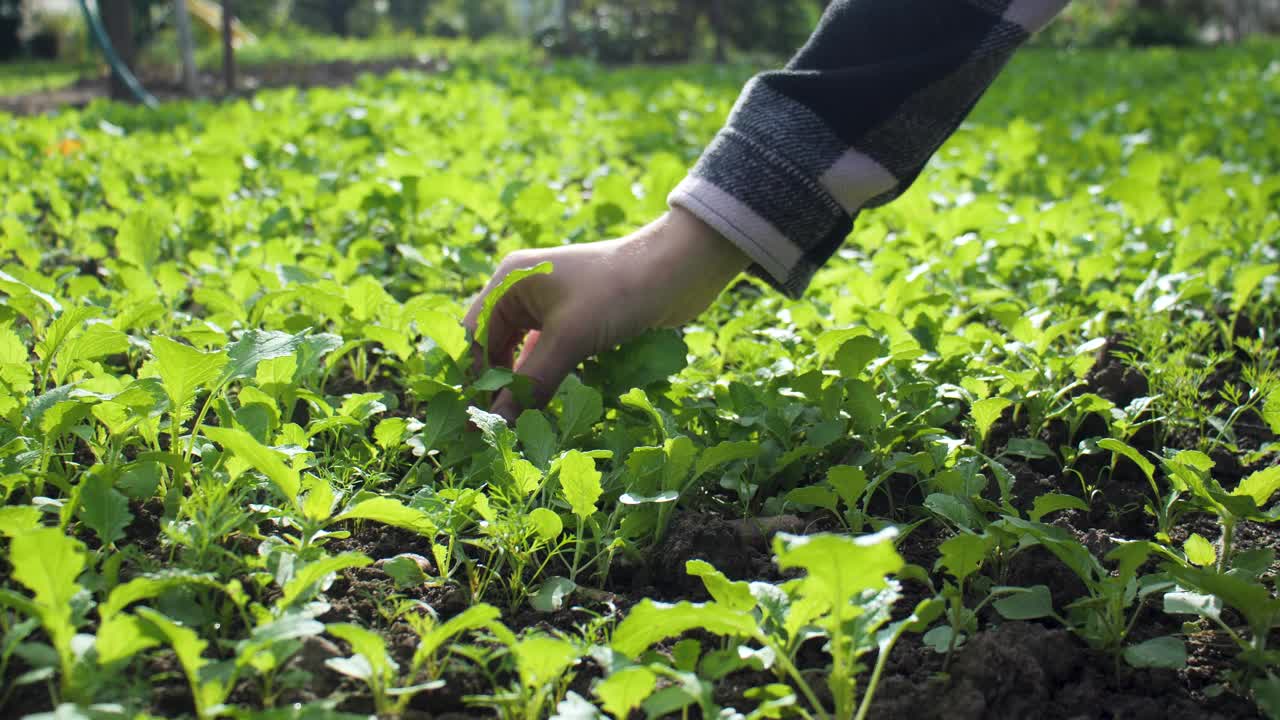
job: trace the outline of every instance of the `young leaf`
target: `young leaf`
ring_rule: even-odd
[[[1141,668],[1181,669],[1186,666],[1187,652],[1184,641],[1180,638],[1172,636],[1161,636],[1125,648],[1123,655],[1126,662],[1132,667]]]
[[[946,540],[939,547],[940,556],[936,563],[937,567],[945,568],[957,581],[962,581],[978,569],[990,551],[993,541],[992,536],[963,533]]]
[[[526,458],[541,470],[547,470],[557,448],[555,432],[550,423],[542,412],[530,409],[523,411],[517,420],[516,431]]]
[[[182,408],[194,398],[198,390],[205,388],[216,381],[227,362],[226,352],[204,352],[162,336],[151,338],[151,347],[163,386],[174,408]]]
[[[555,512],[547,508],[537,507],[528,513],[527,518],[537,537],[544,542],[550,542],[557,538],[563,530],[563,522]]]
[[[886,586],[886,576],[897,571],[904,562],[894,547],[893,540],[898,531],[890,527],[875,534],[855,538],[829,533],[801,536],[779,533],[774,537],[774,551],[779,568],[804,568],[808,574],[800,583],[802,597],[834,609],[830,621],[838,626],[844,619],[854,597],[866,590],[878,590]]]
[[[489,321],[494,308],[501,299],[514,285],[528,277],[552,273],[553,265],[549,262],[542,262],[532,267],[514,270],[507,275],[494,287],[489,291],[485,297],[478,315],[474,340],[487,351],[488,347],[488,331]]]
[[[652,694],[656,687],[657,676],[645,666],[630,666],[613,673],[596,685],[593,692],[601,700],[603,709],[619,720],[626,720],[634,709],[640,706],[642,702]]]
[[[1273,433],[1280,435],[1280,387],[1277,387],[1269,393],[1263,404],[1261,412],[1262,417]]]
[[[1089,511],[1089,506],[1085,501],[1077,497],[1060,493],[1046,493],[1035,498],[1032,508],[1028,513],[1028,517],[1034,522],[1040,522],[1045,515],[1062,510],[1071,509],[1082,511]]]
[[[197,586],[215,590],[223,590],[227,587],[213,575],[175,569],[170,569],[159,573],[137,577],[113,587],[106,600],[97,607],[103,625],[109,622],[131,604],[145,599],[157,597],[168,590],[180,587]]]
[[[856,379],[872,360],[879,356],[881,349],[880,342],[871,336],[861,335],[849,339],[841,345],[835,356],[835,367],[839,370],[842,377],[848,379]]]
[[[1099,447],[1127,458],[1140,468],[1150,483],[1154,481],[1155,466],[1137,450],[1124,442],[1113,438],[1104,438],[1097,443]]]
[[[1192,533],[1185,542],[1183,548],[1188,560],[1195,565],[1202,567],[1206,567],[1215,563],[1217,559],[1216,549],[1209,541],[1197,533]]]
[[[1050,617],[1054,613],[1050,591],[1046,585],[1036,585],[1025,588],[997,588],[997,590],[1012,590],[1010,594],[993,601],[993,606],[1002,617],[1009,620],[1029,620]]]
[[[351,520],[371,520],[410,531],[426,537],[432,537],[439,531],[435,524],[425,512],[404,505],[395,499],[387,497],[372,497],[358,502],[335,518],[336,521]]]
[[[1274,465],[1268,468],[1253,473],[1242,481],[1231,495],[1246,496],[1252,498],[1257,507],[1262,508],[1280,488],[1280,465]]]
[[[709,563],[695,559],[686,561],[686,571],[689,575],[701,578],[708,592],[717,603],[733,611],[748,611],[755,607],[756,602],[749,583],[740,581],[732,581]]]
[[[110,546],[123,537],[125,528],[132,522],[133,516],[129,510],[127,498],[113,488],[110,476],[104,472],[91,473],[83,483],[80,494],[81,506],[79,516],[82,522],[95,532],[103,546]]]
[[[856,507],[868,483],[865,472],[862,468],[845,465],[837,465],[829,468],[827,474],[827,482],[848,507]]]
[[[362,553],[351,552],[339,555],[326,557],[308,564],[295,572],[293,576],[283,587],[282,596],[277,602],[278,607],[288,607],[314,586],[322,582],[330,575],[344,569],[356,567],[364,567],[372,563],[371,559]]]
[[[0,506],[0,536],[13,537],[39,527],[41,512],[37,507],[29,505]]]
[[[590,518],[596,511],[596,503],[602,493],[600,482],[602,475],[596,468],[593,459],[577,450],[571,450],[560,460],[559,469],[561,491],[576,516],[582,520]]]
[[[971,407],[971,411],[980,442],[984,443],[991,428],[1006,408],[1010,407],[1013,403],[1008,399],[1000,397],[995,397],[976,401]]]
[[[573,645],[563,640],[543,635],[535,635],[518,640],[513,650],[521,682],[527,689],[538,690],[561,677],[567,669],[578,661],[578,653]]]
[[[698,456],[693,474],[695,479],[712,470],[737,460],[746,460],[753,459],[761,453],[761,447],[758,442],[750,441],[722,441],[716,445],[706,449]]]
[[[72,621],[72,599],[82,588],[76,581],[86,567],[87,553],[82,543],[67,536],[58,528],[40,528],[20,534],[12,539],[9,551],[9,562],[12,567],[12,578],[33,593],[35,607],[52,644],[64,661],[70,657],[72,640],[75,630]]]
[[[247,432],[236,428],[205,427],[204,434],[210,439],[219,444],[249,464],[268,478],[288,500],[295,503],[300,489],[300,479],[297,471],[283,461],[277,452],[263,445]]]
[[[1248,304],[1250,296],[1267,278],[1280,272],[1280,264],[1271,264],[1245,266],[1237,272],[1233,280],[1233,290],[1231,304],[1232,312],[1239,312]]]
[[[618,625],[612,635],[611,646],[615,651],[634,659],[653,644],[667,638],[677,636],[695,628],[713,634],[736,638],[753,636],[758,624],[750,613],[732,611],[718,604],[697,604],[682,601],[674,604],[658,603],[646,598],[636,605]]]
[[[327,665],[336,670],[381,687],[388,685],[393,679],[398,667],[397,663],[388,655],[386,644],[382,637],[378,634],[353,624],[338,623],[326,625],[326,631],[332,635],[346,641],[351,645],[354,656],[348,659],[332,658],[326,661]],[[363,675],[349,672],[352,668],[362,666],[368,673]],[[347,660],[349,664],[339,665],[334,661]],[[362,658],[363,662],[355,659]]]
[[[571,375],[566,378],[559,392],[562,408],[560,420],[560,441],[562,445],[588,431],[603,416],[603,400],[599,391],[583,384],[576,376]]]
[[[159,640],[148,633],[149,627],[146,622],[132,615],[117,615],[101,624],[96,634],[95,647],[100,665],[106,666],[131,657],[141,651],[159,645]]]

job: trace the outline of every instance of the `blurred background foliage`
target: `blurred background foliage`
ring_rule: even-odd
[[[498,37],[514,42],[533,43],[556,56],[584,56],[608,63],[726,60],[732,56],[756,55],[785,56],[802,44],[829,0],[237,0],[233,8],[246,27],[265,37],[328,37],[351,38],[422,36],[481,38]],[[1075,0],[1062,17],[1036,39],[1037,44],[1059,47],[1115,47],[1238,42],[1251,34],[1280,33],[1280,0]],[[75,0],[0,0],[0,60],[43,58],[81,63],[88,59],[87,42]],[[139,48],[154,44],[170,48],[172,0],[131,0],[135,38]],[[206,29],[200,40],[214,46],[217,38]],[[395,51],[397,43],[387,43],[388,52]]]

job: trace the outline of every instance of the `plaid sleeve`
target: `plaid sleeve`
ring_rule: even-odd
[[[689,175],[671,193],[668,203],[689,209],[754,259],[753,270],[789,296],[800,296],[818,268],[834,253],[850,232],[860,209],[887,203],[907,189],[932,155],[964,119],[1019,45],[1058,14],[1069,0],[833,0],[812,38],[783,70],[757,75],[744,89],[725,127],[713,140]]]

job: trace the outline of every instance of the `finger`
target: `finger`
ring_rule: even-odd
[[[585,358],[586,352],[575,339],[546,331],[531,333],[516,367],[516,372],[529,378],[532,382],[533,400],[536,407],[544,406],[554,394],[565,378]],[[513,421],[522,409],[513,394],[505,388],[500,392],[492,406],[491,411]]]
[[[489,289],[481,293],[473,302],[463,323],[473,337],[470,350],[472,357],[472,373],[478,375],[487,367],[502,367],[511,368],[514,352],[527,332],[538,327],[537,319],[528,311],[524,293],[529,289],[522,284],[512,288],[493,306],[483,332],[479,327],[479,320]],[[508,274],[503,270],[490,281],[490,286],[500,282],[499,278]],[[485,336],[483,346],[479,335],[482,331]]]

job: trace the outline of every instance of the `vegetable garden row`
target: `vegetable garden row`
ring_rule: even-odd
[[[507,56],[434,74],[396,73],[341,89],[267,92],[232,104],[171,103],[154,112],[104,103],[43,118],[0,118],[0,715],[69,718],[603,717],[888,718],[1280,717],[1280,600],[1276,596],[1280,466],[1280,67],[1274,42],[1218,51],[1025,52],[902,200],[861,217],[853,238],[798,302],[745,277],[692,327],[649,334],[587,363],[543,411],[527,410],[512,427],[484,410],[494,391],[525,382],[501,369],[470,375],[469,341],[457,321],[500,257],[513,249],[612,237],[651,219],[727,113],[749,69],[698,66],[612,70]]]

